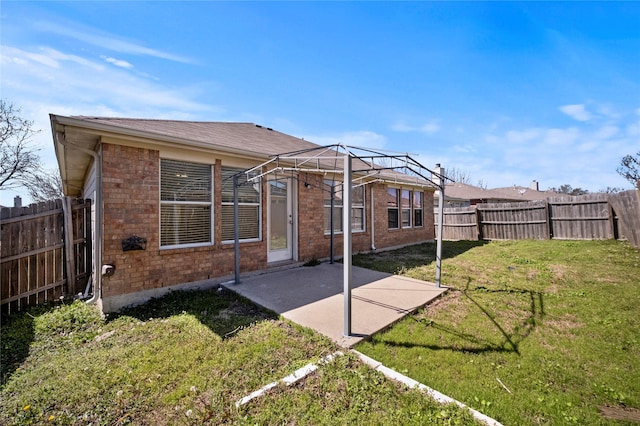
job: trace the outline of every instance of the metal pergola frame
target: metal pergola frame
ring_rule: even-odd
[[[450,180],[440,171],[434,171],[416,161],[410,154],[337,144],[274,155],[271,159],[237,174],[233,176],[234,190],[235,279],[235,283],[239,284],[239,231],[238,208],[238,178],[243,172],[247,177],[247,183],[255,181],[267,175],[282,172],[294,174],[299,172],[343,174],[343,245],[344,331],[345,338],[351,335],[352,248],[352,222],[351,217],[352,203],[351,188],[378,182],[394,184],[407,184],[415,186],[430,187],[439,189],[439,209],[436,254],[436,286],[441,287],[442,235],[445,180]],[[331,228],[331,258],[333,261],[333,222]],[[354,186],[353,173],[362,175],[354,180],[359,182]],[[390,172],[404,170],[404,175]],[[338,161],[342,161],[342,167],[338,167]],[[333,202],[334,185],[331,189]],[[353,169],[355,159],[357,168]]]

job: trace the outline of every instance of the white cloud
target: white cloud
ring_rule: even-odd
[[[319,145],[327,145],[342,144],[355,147],[359,147],[373,149],[384,149],[386,142],[386,137],[375,132],[366,130],[359,131],[348,131],[340,134],[307,136],[303,138]]]
[[[415,126],[408,125],[406,122],[402,121],[397,122],[392,125],[391,128],[394,131],[404,133],[411,133],[415,132],[422,133],[430,135],[438,132],[442,129],[438,121],[439,120],[431,120],[421,125]]]
[[[517,144],[526,143],[534,140],[539,138],[542,132],[538,129],[532,128],[534,129],[516,130],[512,130],[508,131],[505,135],[506,141],[513,144]]]
[[[617,126],[611,125],[606,125],[604,126],[603,126],[597,130],[594,136],[595,137],[599,139],[607,139],[611,138],[615,136],[619,133],[619,129]]]
[[[106,67],[101,63],[48,48],[41,48],[35,51],[24,50],[8,46],[2,46],[2,80],[3,96],[9,97],[11,92],[19,93],[21,97],[29,99],[38,99],[42,102],[73,106],[77,114],[92,114],[101,107],[101,102],[108,102],[108,108],[114,111],[120,111],[120,115],[133,113],[138,117],[142,111],[154,111],[153,116],[157,116],[159,111],[166,111],[169,116],[175,111],[182,114],[215,110],[217,108],[192,100],[200,91],[195,85],[185,85],[170,88],[131,74],[122,69],[122,63],[117,67]],[[20,98],[13,101],[20,102]]]
[[[132,64],[124,60],[114,59],[116,58],[102,56],[101,58],[105,60],[105,61],[114,65],[122,68],[129,69],[133,68]]]
[[[626,129],[627,135],[630,136],[635,137],[640,136],[640,121],[637,121],[637,122],[629,124]]]
[[[591,120],[594,116],[586,110],[584,104],[572,104],[570,105],[566,105],[559,107],[559,110],[569,116],[575,120],[583,122]]]
[[[453,148],[454,151],[464,153],[472,153],[477,151],[475,147],[469,144],[465,144],[467,145],[454,145]]]
[[[551,146],[562,145],[571,145],[579,139],[580,135],[580,131],[576,128],[570,128],[563,129],[553,128],[544,130],[544,135],[541,141],[543,144],[547,144]]]
[[[124,40],[114,35],[100,32],[93,28],[82,26],[72,22],[64,22],[66,23],[40,21],[33,24],[34,28],[39,31],[51,33],[68,37],[92,45],[113,51],[123,53],[155,57],[175,62],[190,63],[194,63],[191,59],[177,55],[146,47],[139,44]]]

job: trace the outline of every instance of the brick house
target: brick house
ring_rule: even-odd
[[[234,272],[235,237],[232,175],[239,174],[238,205],[240,269],[243,273],[264,270],[276,265],[326,258],[330,255],[331,229],[330,188],[334,185],[334,249],[337,257],[342,254],[342,234],[340,184],[343,178],[340,173],[298,170],[294,173],[266,174],[254,181],[244,172],[281,153],[320,148],[313,143],[250,123],[201,122],[73,116],[69,117],[51,114],[50,118],[56,153],[66,195],[93,199],[94,237],[94,299],[108,312],[158,296],[171,289],[229,281]],[[418,243],[434,239],[433,188],[427,181],[389,170],[381,172],[388,179],[377,179],[352,189],[352,245],[354,253]],[[123,245],[133,236],[144,238],[147,243],[130,250]]]

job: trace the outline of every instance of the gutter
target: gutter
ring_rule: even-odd
[[[52,119],[52,125],[55,142],[67,148],[71,147],[75,150],[89,155],[93,158],[96,169],[96,178],[95,198],[94,203],[96,207],[95,213],[94,240],[94,246],[95,262],[92,269],[93,283],[93,295],[85,302],[89,304],[94,304],[100,299],[102,291],[102,246],[103,224],[102,182],[101,144],[98,144],[98,152],[67,142],[63,134],[55,129],[55,124]]]

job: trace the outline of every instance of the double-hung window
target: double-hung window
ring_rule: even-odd
[[[412,210],[411,207],[411,195],[412,195],[410,190],[403,189],[401,192],[401,212],[402,228],[410,228],[412,224],[411,221]]]
[[[177,247],[207,245],[213,243],[212,226],[212,169],[211,165],[164,159],[161,159],[160,168],[160,247]]]
[[[352,232],[361,232],[365,230],[365,195],[364,186],[360,185],[352,188],[351,196],[352,200]]]
[[[331,232],[331,219],[332,215],[331,208],[331,189],[333,185],[334,204],[333,215],[333,224],[334,232],[339,233],[343,232],[343,183],[330,180],[324,180],[324,187],[325,192],[324,199],[324,229],[327,234]],[[365,203],[364,186],[353,187],[351,193],[351,199],[352,209],[351,214],[352,232],[361,232],[365,230]]]
[[[414,191],[413,196],[414,227],[423,227],[423,203],[424,193],[419,191]]]
[[[342,183],[331,180],[325,180],[323,185],[324,193],[324,229],[327,234],[331,232],[331,224],[332,212],[333,214],[333,231],[339,233],[343,231],[342,221],[343,215],[342,187]],[[331,210],[331,197],[333,193],[333,213]]]
[[[399,190],[395,188],[388,188],[387,193],[388,224],[388,229],[399,229]]]
[[[261,180],[248,181],[247,176],[241,169],[222,167],[222,238],[223,242],[231,242],[235,240],[234,221],[234,175],[238,175],[238,207],[239,239],[244,241],[259,240],[261,236]]]

